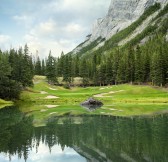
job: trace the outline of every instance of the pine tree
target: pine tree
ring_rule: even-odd
[[[37,59],[35,63],[35,75],[42,75],[42,68],[41,61],[38,55],[37,58]]]
[[[106,77],[106,73],[105,75],[106,70],[106,66],[105,63],[102,62],[98,67],[97,69],[98,73],[98,81],[100,85],[100,86],[104,86],[105,85]]]
[[[32,58],[33,57],[29,56],[28,46],[26,45],[25,44],[24,53],[22,49],[23,48],[19,48],[18,52],[13,49],[10,50],[9,55],[9,62],[12,68],[11,77],[14,80],[21,83],[23,87],[30,86],[34,85],[33,84],[32,80],[34,75],[34,70],[33,65]]]
[[[41,75],[45,76],[43,75],[45,75],[46,68],[44,59],[42,59],[42,63],[40,64],[42,64],[41,69]]]
[[[134,59],[134,51],[132,46],[129,46],[128,51],[126,53],[126,72],[125,70],[126,74],[125,72],[126,80],[126,82],[131,82],[131,84],[134,80],[134,76],[135,66],[134,62],[135,64]]]
[[[49,53],[48,59],[46,61],[46,76],[48,80],[49,83],[52,84],[58,83],[57,77],[56,74],[56,70],[55,61],[56,61],[54,57],[51,55],[51,50]]]
[[[119,66],[120,58],[121,58],[120,53],[120,51],[118,47],[112,55],[112,60],[113,60],[112,64],[113,74],[113,79],[116,86],[117,83],[117,74]]]
[[[124,52],[122,56],[120,59],[117,72],[116,81],[117,83],[121,84],[122,83],[126,83],[127,82],[126,77],[126,72],[127,60],[127,56]]]
[[[32,59],[29,55],[29,52],[27,44],[26,44],[24,48],[23,58],[21,59],[23,59],[22,62],[22,68],[21,72],[22,74],[21,79],[22,77],[21,82],[24,87],[28,86],[32,86],[33,84],[32,80],[34,75],[33,70],[33,66]]]
[[[65,56],[64,60],[63,75],[63,81],[65,81],[68,85],[69,83],[69,87],[71,82],[72,82],[72,56],[70,55],[65,55],[64,58]]]
[[[137,48],[135,54],[135,81],[139,83],[142,83],[144,81],[144,77],[143,73],[144,69],[144,63],[142,57],[142,53],[140,47],[141,46],[137,46]]]
[[[82,59],[82,61],[80,63],[80,77],[82,77],[82,82],[84,86],[88,85],[89,81],[89,78],[87,64],[86,59]]]
[[[59,77],[63,77],[64,61],[64,57],[65,59],[64,52],[63,53],[62,51],[61,56],[62,57],[58,58],[58,63],[57,67],[58,71],[58,75]]]
[[[107,58],[106,63],[106,73],[105,71],[106,75],[106,82],[109,86],[110,85],[113,83],[113,74],[112,63],[110,58]]]
[[[20,84],[15,81],[11,79],[11,75],[12,69],[9,62],[8,54],[5,54],[0,51],[0,98],[5,99],[18,99],[21,91],[21,87]]]
[[[77,77],[79,76],[79,57],[80,56],[76,55],[75,60],[74,64],[73,62],[74,68],[74,76]]]

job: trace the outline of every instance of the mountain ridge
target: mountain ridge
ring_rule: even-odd
[[[97,19],[93,25],[91,34],[87,36],[85,41],[76,47],[72,52],[74,54],[81,52],[82,50],[88,46],[92,46],[92,44],[96,44],[94,47],[98,48],[104,45],[105,41],[109,40],[112,36],[128,27],[129,26],[139,19],[148,8],[156,3],[160,3],[161,5],[161,9],[166,5],[168,1],[166,0],[126,0],[128,1],[122,0],[111,0],[110,6],[106,16],[102,18]],[[154,16],[152,16],[150,20],[156,16],[158,14],[154,14]],[[147,24],[142,28],[144,28],[149,24]]]

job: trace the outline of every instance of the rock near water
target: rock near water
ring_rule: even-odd
[[[90,110],[91,111],[92,111],[104,105],[103,104],[101,101],[96,100],[92,98],[89,98],[89,99],[81,103],[81,107],[82,106]]]
[[[127,27],[139,18],[148,7],[153,5],[157,2],[161,4],[162,7],[166,5],[168,1],[168,0],[111,0],[111,3],[107,14],[104,18],[100,18],[95,21],[93,25],[91,34],[88,34],[90,35],[86,37],[86,41],[82,45],[73,50],[74,54],[75,53],[79,52],[82,48],[86,46],[100,37],[105,38],[105,40],[109,39],[112,36],[123,29]]]

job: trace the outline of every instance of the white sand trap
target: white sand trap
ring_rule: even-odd
[[[123,110],[118,110],[119,112],[123,112]]]
[[[54,112],[50,113],[50,115],[55,114],[57,114],[57,112]]]
[[[43,91],[39,92],[42,94],[49,94],[47,92]]]
[[[103,95],[114,94],[119,92],[123,92],[125,90],[121,90],[117,91],[111,91],[107,93],[103,93],[94,95],[94,97],[113,97],[111,96],[105,96]]]
[[[124,90],[120,90],[118,91],[110,91],[109,94],[113,94],[121,92],[125,91]]]
[[[112,111],[116,111],[118,109],[109,109]]]
[[[42,112],[46,112],[48,110],[44,109],[39,110]]]
[[[55,91],[58,89],[51,88],[51,87],[48,89]]]
[[[101,88],[98,90],[104,90],[106,88]]]
[[[111,91],[107,94],[115,94],[117,92],[115,91]]]
[[[54,108],[60,106],[58,105],[44,105],[48,108]]]
[[[110,93],[100,93],[102,94],[97,94],[93,96],[96,97],[102,97],[100,98],[107,97],[112,97],[110,96],[103,96]]]
[[[50,95],[44,98],[47,99],[55,99],[60,97]]]

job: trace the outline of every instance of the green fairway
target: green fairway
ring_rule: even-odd
[[[124,116],[147,115],[151,115],[160,113],[168,111],[168,92],[164,89],[159,88],[155,88],[148,86],[135,86],[126,84],[122,85],[99,87],[89,87],[85,88],[79,87],[75,87],[70,89],[66,89],[62,87],[50,85],[46,82],[45,77],[39,76],[35,76],[34,83],[35,83],[34,88],[30,88],[25,91],[21,93],[21,101],[18,102],[21,111],[30,114],[34,114],[36,124],[41,124],[41,121],[46,121],[49,117],[71,115],[71,116],[88,115],[105,115]],[[80,103],[84,101],[90,97],[93,97],[103,102],[105,104],[100,108],[91,112],[84,108],[80,106]]]

